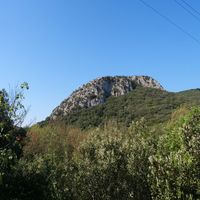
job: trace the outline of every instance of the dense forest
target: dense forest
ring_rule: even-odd
[[[200,200],[200,123],[199,90],[193,90],[176,94],[154,89],[137,88],[133,93],[120,97],[111,97],[105,104],[87,110],[82,110],[73,114],[70,119],[58,120],[54,122],[38,124],[28,128],[20,128],[21,123],[26,114],[26,110],[23,105],[23,90],[28,88],[28,84],[22,84],[20,89],[16,92],[14,97],[10,97],[4,89],[0,93],[0,200],[7,200],[127,200],[131,199],[138,200]]]

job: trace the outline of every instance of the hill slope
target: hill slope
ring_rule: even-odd
[[[139,76],[141,77],[104,77],[93,81],[80,88],[76,91],[67,99],[62,102],[60,106],[55,109],[51,115],[46,121],[63,120],[68,124],[71,124],[83,128],[93,127],[98,126],[110,120],[115,120],[126,125],[132,122],[131,121],[140,119],[142,116],[147,120],[149,124],[156,124],[166,122],[170,117],[173,111],[184,104],[191,105],[200,105],[200,90],[198,89],[191,90],[175,93],[165,91],[159,83],[150,77]]]
[[[69,98],[65,99],[57,108],[56,107],[50,116],[50,119],[54,120],[58,118],[58,117],[62,117],[66,116],[71,113],[75,110],[82,108],[90,108],[105,103],[109,97],[114,96],[116,97],[121,96],[127,94],[132,91],[138,86],[146,87],[151,88],[156,88],[162,90],[163,90],[162,86],[155,80],[153,78],[146,76],[117,76],[113,77],[107,76],[108,77],[104,77],[96,79],[84,85],[77,90],[72,93]]]
[[[178,93],[173,93],[150,88],[137,87],[135,90],[123,96],[117,97],[111,97],[103,104],[94,107],[88,108],[83,108],[79,110],[73,112],[63,117],[57,119],[64,120],[67,124],[71,124],[83,128],[93,127],[98,126],[110,120],[115,120],[128,126],[133,120],[137,120],[143,117],[147,120],[149,124],[156,124],[165,122],[169,120],[171,115],[173,111],[181,106],[181,105],[186,104],[191,106],[196,105],[200,105],[200,90],[191,90]]]

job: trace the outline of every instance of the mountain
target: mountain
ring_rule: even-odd
[[[132,91],[138,86],[160,89],[160,90],[164,90],[162,86],[155,80],[152,78],[148,76],[114,76],[116,77],[106,76],[108,77],[104,77],[98,78],[84,85],[70,95],[70,97],[65,100],[56,108],[55,108],[50,116],[50,119],[54,120],[58,118],[58,117],[62,117],[66,116],[74,111],[79,109],[82,108],[88,108],[96,106],[105,103],[109,97],[113,96],[116,97],[124,95]]]
[[[200,89],[194,89],[175,93],[166,91],[157,81],[150,77],[146,76],[117,76],[115,77],[104,77],[96,79],[84,85],[74,92],[55,109],[45,122],[46,123],[57,121],[63,121],[68,124],[74,125],[84,129],[91,127],[95,127],[103,124],[110,120],[113,120],[128,125],[133,121],[144,117],[150,125],[164,123],[168,121],[174,111],[182,105],[195,106],[200,104]]]

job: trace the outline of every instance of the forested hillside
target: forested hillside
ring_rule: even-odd
[[[127,126],[133,121],[138,120],[142,117],[144,117],[149,125],[152,125],[161,123],[166,122],[169,120],[172,113],[173,112],[182,105],[191,106],[200,105],[200,90],[196,89],[175,93],[169,92],[162,90],[152,88],[148,88],[137,86],[134,90],[125,95],[114,97],[113,96],[109,97],[105,103],[89,108],[79,108],[65,116],[60,116],[57,120],[63,121],[67,124],[77,126],[81,128],[85,128],[96,127],[105,123],[110,120],[114,120]]]

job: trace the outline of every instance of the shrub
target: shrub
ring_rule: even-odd
[[[78,161],[79,168],[78,172],[78,176],[80,180],[78,187],[78,192],[82,199],[134,199],[139,200],[151,198],[150,193],[150,189],[147,177],[149,166],[148,157],[153,151],[154,147],[149,139],[151,135],[146,126],[143,120],[132,124],[129,130],[121,128],[113,124],[109,127],[105,127],[104,129],[97,129],[91,132],[89,138],[80,149],[80,157]]]
[[[200,108],[195,108],[188,114],[176,123],[173,129],[169,130],[167,134],[160,137],[158,144],[158,148],[156,154],[150,157],[151,165],[151,186],[153,197],[153,199],[165,200],[168,199],[172,200],[175,199],[200,199],[200,141]]]

